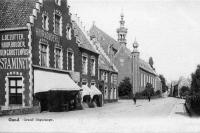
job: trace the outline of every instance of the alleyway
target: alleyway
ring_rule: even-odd
[[[165,132],[172,132],[176,131],[179,132],[183,132],[200,131],[199,120],[188,117],[183,107],[184,99],[168,98],[162,98],[160,99],[156,99],[149,102],[146,100],[138,100],[136,105],[130,100],[121,100],[117,103],[110,103],[101,108],[88,108],[84,110],[58,113],[45,112],[38,114],[34,114],[19,116],[8,116],[0,118],[0,124],[1,126],[0,131],[5,131],[3,130],[12,131],[29,131],[41,131],[39,132],[48,131],[53,131],[80,132],[78,131],[85,132],[114,132],[133,132],[131,131],[140,132],[145,132],[149,131],[158,132],[162,131]],[[11,118],[19,118],[21,122],[9,122],[8,119]],[[49,121],[37,121],[36,119],[40,120],[49,119]],[[25,121],[25,119],[33,119],[33,121]]]

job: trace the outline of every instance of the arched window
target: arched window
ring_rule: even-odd
[[[68,23],[66,27],[66,36],[67,40],[71,40],[71,27],[69,23]]]

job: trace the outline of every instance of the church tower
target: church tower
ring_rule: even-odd
[[[125,24],[124,18],[124,14],[122,12],[121,14],[120,26],[117,30],[118,37],[118,41],[121,45],[125,45],[125,47],[127,42],[126,41],[127,30],[129,29],[125,28],[124,24]]]
[[[139,74],[139,56],[140,54],[137,48],[138,48],[139,44],[137,43],[136,38],[133,44],[132,60],[132,75],[131,73],[132,77],[132,81],[133,91],[132,89],[133,94],[134,94],[139,91],[139,80],[137,79],[140,79]]]

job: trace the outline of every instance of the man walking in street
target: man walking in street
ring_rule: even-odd
[[[149,102],[150,102],[150,98],[151,98],[149,94],[148,97]]]
[[[133,98],[134,104],[136,104],[136,97],[134,93]]]

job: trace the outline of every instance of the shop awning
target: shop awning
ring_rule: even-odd
[[[86,95],[91,95],[89,96],[93,97],[93,93],[90,88],[86,85],[82,85],[82,92],[81,90],[82,94],[81,92],[82,98]]]
[[[69,91],[79,91],[81,88],[72,80],[68,74],[59,73],[53,72],[44,71],[40,70],[34,70],[34,93],[41,92],[45,92],[50,90],[54,90]]]
[[[91,88],[92,92],[93,90],[93,95],[101,95],[103,93],[98,89],[97,89],[95,85],[92,85]]]

